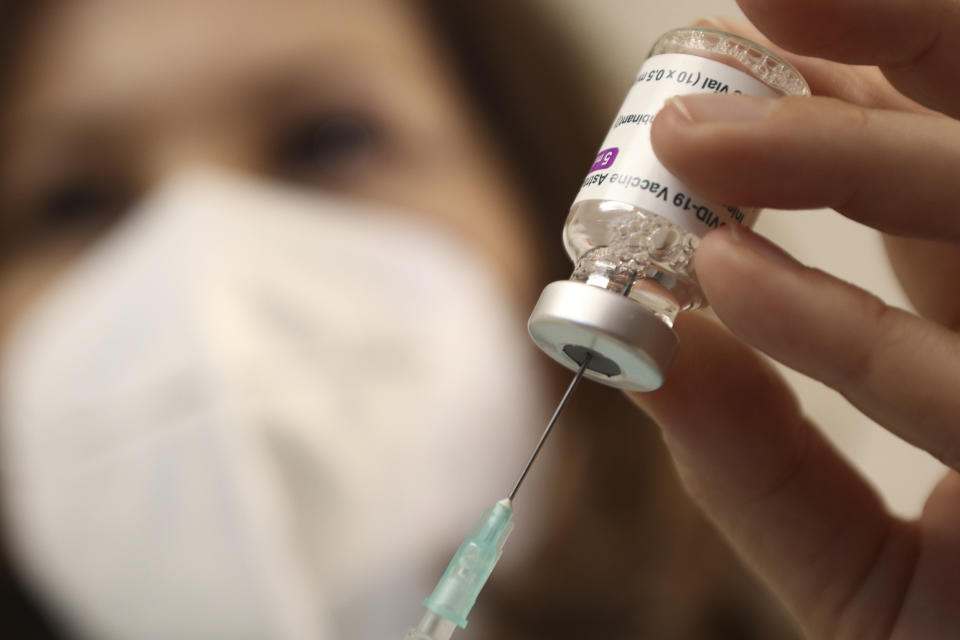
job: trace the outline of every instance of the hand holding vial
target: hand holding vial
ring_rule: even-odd
[[[770,99],[745,96],[690,95],[671,100],[656,119],[650,135],[659,158],[682,181],[709,198],[740,205],[792,209],[826,207],[882,231],[891,262],[920,316],[892,308],[867,292],[800,263],[747,229],[728,226],[705,236],[694,263],[705,296],[731,333],[703,314],[681,314],[675,326],[682,343],[672,372],[662,389],[633,397],[659,422],[686,487],[746,560],[778,594],[810,638],[954,638],[960,635],[960,297],[960,38],[960,4],[933,0],[871,3],[868,21],[861,3],[787,0],[739,0],[744,11],[763,32],[745,23],[711,20],[701,24],[769,44],[805,75],[816,97]],[[952,469],[928,499],[921,519],[912,523],[889,515],[878,496],[806,419],[785,382],[753,348],[836,389],[862,412],[903,439],[931,453]]]

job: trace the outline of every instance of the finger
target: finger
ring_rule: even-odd
[[[893,622],[912,565],[914,537],[911,527],[888,517],[876,495],[804,419],[791,392],[769,364],[703,314],[681,315],[676,326],[682,345],[667,384],[657,391],[632,396],[660,424],[683,483],[746,561],[770,584],[810,637],[857,638],[879,637]]]
[[[953,0],[808,0],[737,0],[745,14],[758,28],[780,46],[800,54],[821,57],[848,63],[877,65],[900,91],[931,108],[955,115],[960,113],[960,95],[955,86],[956,78],[960,77],[960,3]]]
[[[931,114],[937,113],[908,98],[894,88],[877,67],[844,64],[820,58],[796,54],[777,46],[747,21],[715,17],[697,19],[692,25],[722,30],[740,36],[769,48],[797,68],[807,81],[813,94],[833,97],[866,107]]]
[[[884,241],[891,264],[896,275],[913,305],[921,315],[955,332],[960,332],[960,298],[957,294],[957,283],[960,279],[960,246],[941,242],[918,240],[885,235]]]
[[[820,271],[804,267],[770,243],[748,230],[727,228],[707,235],[697,252],[696,269],[706,296],[721,320],[741,338],[789,367],[832,386],[871,419],[956,469],[960,469],[960,394],[956,391],[960,373],[960,336],[904,311],[890,307],[868,293]]]
[[[779,48],[747,21],[715,17],[696,20],[693,25],[721,30],[738,35],[768,47],[794,65],[807,80],[814,94],[834,97],[860,106],[929,114],[935,113],[904,96],[891,86],[877,67],[847,65],[819,58],[798,55]],[[960,299],[955,294],[957,278],[960,274],[960,247],[951,244],[885,235],[884,240],[894,271],[913,305],[921,315],[956,331],[960,331]]]
[[[683,96],[671,99],[653,122],[650,136],[656,153],[665,166],[698,193],[714,200],[752,206],[787,208],[833,207],[849,217],[890,233],[951,241],[960,240],[960,208],[956,186],[960,156],[960,122],[912,114],[865,109],[828,98],[813,97],[775,99],[713,94]]]
[[[960,609],[957,605],[957,596],[960,592],[960,475],[950,472],[945,479],[937,486],[926,503],[920,523],[920,550],[907,596],[904,601],[894,633],[889,634],[891,638],[955,638],[960,627]]]

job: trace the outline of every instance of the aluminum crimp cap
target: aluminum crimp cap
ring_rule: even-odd
[[[661,386],[674,358],[679,342],[677,335],[666,323],[634,301],[609,290],[575,281],[558,281],[550,284],[544,289],[528,321],[528,330],[535,343],[553,359],[572,370],[578,370],[588,353],[593,355],[584,376],[608,386],[634,391],[651,391]]]

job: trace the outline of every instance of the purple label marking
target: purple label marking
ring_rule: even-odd
[[[614,147],[602,150],[598,154],[589,172],[590,173],[603,169],[609,168],[615,160],[619,152],[618,147]]]

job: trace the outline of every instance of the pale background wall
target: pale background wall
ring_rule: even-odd
[[[943,466],[926,454],[900,441],[849,406],[841,396],[819,383],[781,367],[799,394],[805,409],[830,437],[878,487],[894,511],[905,516],[918,515],[927,494],[943,473]],[[563,16],[584,47],[584,53],[609,71],[614,80],[627,87],[656,37],[668,29],[687,24],[697,17],[714,15],[743,16],[733,0],[673,0],[656,4],[639,0],[538,0]],[[876,293],[890,304],[910,308],[886,260],[878,233],[828,210],[798,212],[767,211],[760,219],[757,230],[775,241],[806,263],[823,269]]]

